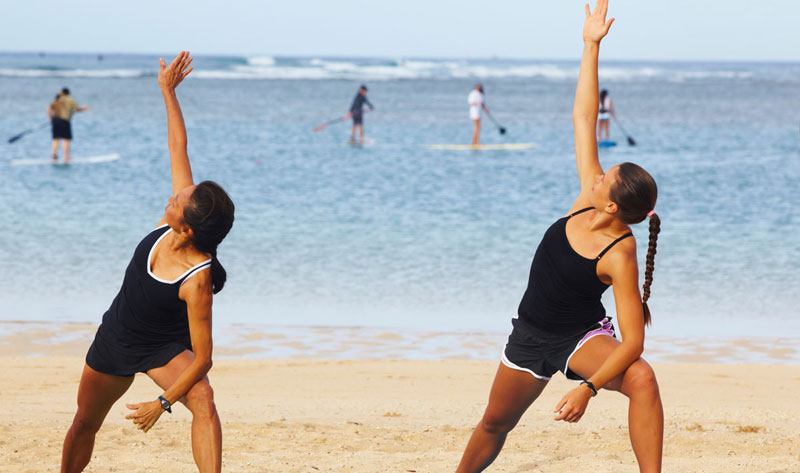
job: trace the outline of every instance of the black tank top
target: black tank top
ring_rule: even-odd
[[[616,239],[609,245],[594,259],[585,258],[576,252],[570,245],[566,235],[566,223],[571,216],[593,209],[589,207],[573,213],[556,221],[546,232],[536,251],[532,264],[527,288],[520,303],[518,314],[520,319],[545,332],[562,335],[574,335],[601,321],[605,316],[605,310],[601,302],[601,296],[608,286],[597,277],[597,262],[617,243],[633,234],[628,233]]]
[[[173,282],[158,278],[150,271],[151,255],[156,245],[171,229],[166,225],[154,230],[139,243],[128,266],[119,292],[104,315],[94,343],[103,345],[91,348],[87,360],[94,369],[111,374],[129,374],[160,366],[184,349],[191,349],[186,303],[179,298],[179,291],[184,281],[210,265],[211,260],[207,260],[191,268]],[[99,370],[92,363],[105,368]]]

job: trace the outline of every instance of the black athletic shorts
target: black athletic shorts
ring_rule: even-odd
[[[53,139],[65,139],[70,140],[72,139],[71,124],[69,120],[65,120],[60,118],[54,117],[51,122],[52,126],[52,135]]]
[[[589,339],[598,335],[609,335],[616,338],[613,325],[607,317],[586,330],[578,332],[573,336],[556,335],[541,330],[518,318],[512,319],[513,330],[509,337],[501,358],[502,363],[510,368],[527,372],[539,379],[548,380],[558,371],[564,373],[567,378],[573,380],[584,380],[578,374],[568,369],[568,363],[573,354]]]
[[[353,121],[353,125],[363,125],[363,111],[361,110],[355,110],[351,111],[351,116]]]

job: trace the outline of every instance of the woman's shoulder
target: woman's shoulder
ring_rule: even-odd
[[[611,272],[616,268],[628,268],[632,265],[636,266],[637,262],[637,243],[634,235],[630,231],[614,239],[605,253],[598,263]]]
[[[210,264],[206,265],[200,265],[189,273],[183,280],[180,285],[179,294],[179,298],[187,302],[209,300],[207,298],[211,297],[213,293],[213,280],[211,272]]]

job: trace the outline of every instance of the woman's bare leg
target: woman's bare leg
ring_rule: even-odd
[[[475,119],[474,121],[473,119],[474,125],[474,130],[473,132],[471,144],[474,145],[478,145],[479,143],[480,123],[480,119]]]
[[[647,362],[640,358],[636,361],[622,374],[608,383],[604,388],[620,392],[629,398],[629,433],[632,445],[642,473],[661,473],[664,417],[659,390],[654,371]],[[621,342],[609,336],[601,335],[588,340],[573,356],[569,363],[569,368],[587,380]]]
[[[221,469],[222,436],[220,420],[214,402],[213,392],[207,376],[204,379],[194,385],[184,397],[180,399],[192,413],[192,449],[194,458],[200,473],[219,473]],[[191,351],[186,350],[161,367],[149,370],[147,374],[164,390],[170,387],[195,357]]]
[[[598,141],[608,141],[610,136],[609,131],[609,125],[608,121],[604,120],[598,120]]]
[[[472,434],[456,473],[474,473],[481,472],[491,464],[500,452],[508,433],[512,430],[526,410],[545,388],[547,381],[538,379],[531,374],[510,368],[501,363],[499,367],[490,393],[489,402],[482,419]]]
[[[62,453],[61,473],[75,473],[83,471],[90,461],[95,441],[96,434],[114,403],[127,391],[133,380],[133,376],[125,377],[103,374],[85,365],[79,386],[77,399],[78,409],[64,442]]]

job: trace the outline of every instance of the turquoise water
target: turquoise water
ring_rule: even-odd
[[[237,205],[237,223],[218,253],[229,274],[228,284],[215,302],[215,323],[321,326],[356,326],[439,331],[506,331],[525,288],[531,259],[544,230],[570,207],[578,189],[572,148],[571,107],[578,62],[287,58],[196,58],[196,72],[179,90],[189,132],[189,150],[197,179],[215,179],[228,189]],[[652,293],[653,335],[707,337],[800,336],[796,265],[800,262],[799,125],[800,64],[601,63],[601,85],[610,89],[619,115],[638,146],[628,147],[618,127],[611,130],[620,146],[600,152],[605,167],[628,159],[643,165],[658,179],[662,225]],[[97,322],[116,293],[134,246],[159,220],[170,191],[164,111],[155,79],[155,56],[105,56],[0,54],[0,99],[6,107],[0,125],[8,137],[47,119],[44,111],[53,95],[65,85],[92,110],[73,119],[73,156],[120,153],[121,159],[112,163],[65,167],[9,165],[11,159],[49,156],[48,131],[34,133],[13,144],[0,143],[0,266],[4,277],[0,292],[0,320]],[[468,143],[471,131],[465,99],[476,79],[485,83],[488,104],[508,133],[502,137],[487,122],[481,135],[486,143],[536,142],[534,149],[509,152],[428,151],[426,143]],[[364,117],[371,146],[345,146],[349,127],[341,123],[315,134],[311,128],[345,112],[360,82],[367,82],[376,111]],[[643,258],[646,226],[634,228]],[[613,299],[609,290],[605,306],[613,315]]]

